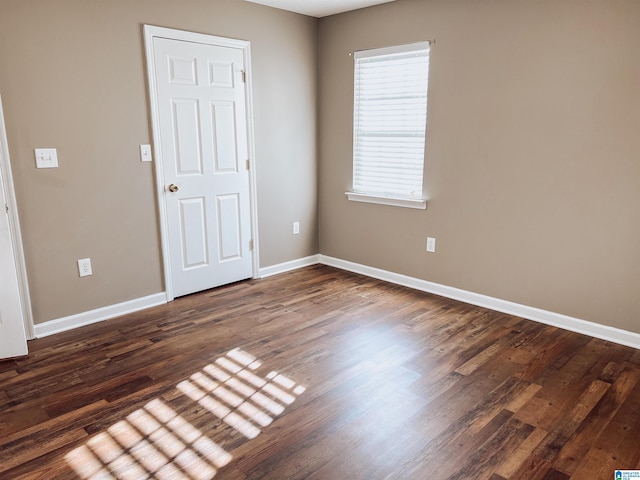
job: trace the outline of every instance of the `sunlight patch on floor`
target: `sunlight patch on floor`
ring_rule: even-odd
[[[201,432],[161,399],[154,399],[74,450],[65,456],[67,462],[82,480],[143,479],[150,478],[167,479],[211,480],[219,470],[232,460],[232,455]],[[254,438],[306,389],[284,375],[271,371],[264,379],[253,372],[263,365],[259,360],[237,347],[177,385],[179,391],[248,439]]]

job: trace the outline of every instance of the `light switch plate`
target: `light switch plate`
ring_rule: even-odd
[[[35,153],[36,165],[37,168],[58,168],[57,150],[54,148],[44,148],[42,149],[34,149]]]
[[[140,147],[140,160],[143,162],[151,162],[152,160],[152,155],[151,146],[146,144],[141,144]]]
[[[436,243],[436,239],[432,237],[427,237],[427,246],[426,248],[427,252],[435,253]]]

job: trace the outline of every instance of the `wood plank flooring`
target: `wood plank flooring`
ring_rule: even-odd
[[[31,342],[28,358],[0,361],[0,478],[5,479],[325,479],[526,480],[613,479],[614,469],[640,469],[640,351],[323,266],[314,266],[264,279],[246,281],[179,299],[167,305]]]

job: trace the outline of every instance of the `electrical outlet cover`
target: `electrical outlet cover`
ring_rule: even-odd
[[[92,275],[92,270],[90,257],[85,259],[80,259],[77,261],[78,265],[79,276],[81,277],[88,276]]]

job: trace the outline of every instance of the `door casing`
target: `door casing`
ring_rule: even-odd
[[[257,215],[255,153],[253,127],[253,106],[251,81],[250,42],[246,41],[149,25],[144,25],[144,33],[150,110],[152,123],[154,160],[155,164],[156,194],[161,232],[161,243],[163,258],[165,289],[167,301],[175,299],[169,252],[169,227],[167,219],[167,210],[164,193],[166,187],[163,172],[163,154],[162,149],[160,123],[157,101],[157,88],[155,74],[155,64],[153,52],[153,38],[160,38],[240,49],[243,53],[245,65],[246,76],[245,91],[246,95],[247,143],[250,164],[249,173],[251,235],[253,248],[252,263],[252,276],[257,278],[259,270],[258,226]]]
[[[0,167],[2,182],[2,187],[5,193],[8,211],[9,230],[12,238],[13,250],[17,272],[18,280],[18,285],[25,332],[27,339],[31,339],[35,338],[35,333],[29,288],[23,246],[16,200],[7,139],[4,119],[4,115],[1,95],[0,97]]]

